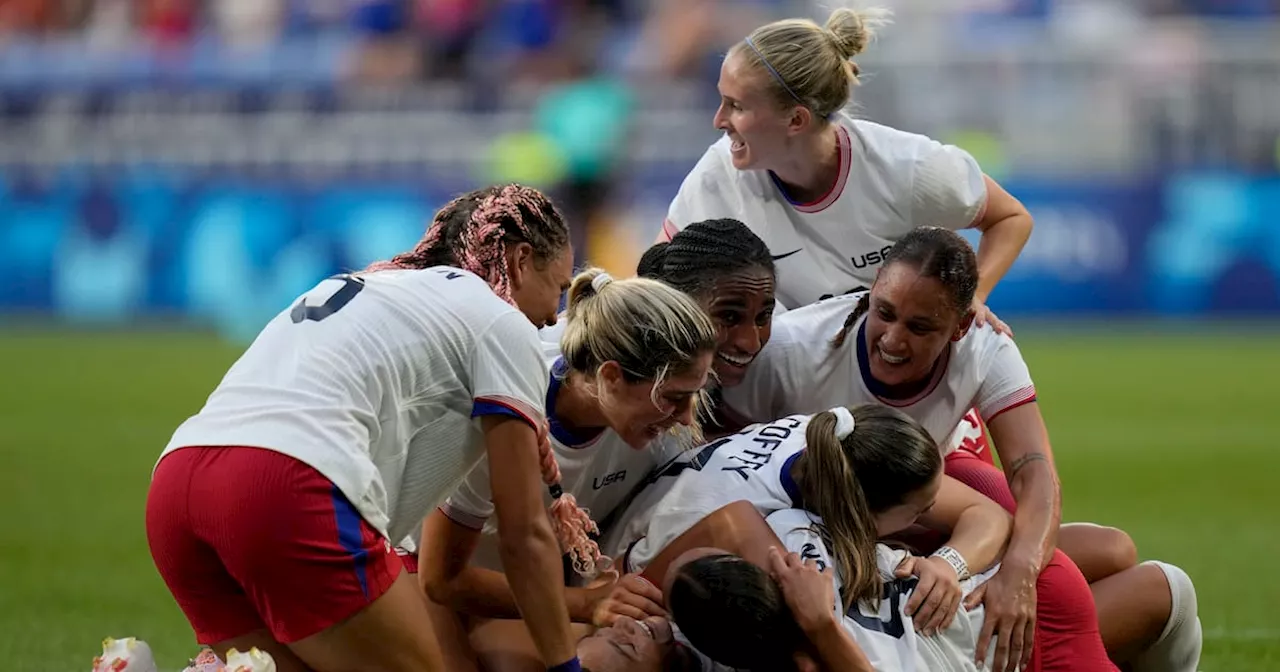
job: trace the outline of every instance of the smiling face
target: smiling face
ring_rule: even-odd
[[[893,263],[882,268],[871,290],[866,330],[866,344],[872,376],[887,387],[909,384],[924,380],[930,375],[936,362],[949,343],[964,336],[973,319],[971,314],[962,314],[952,306],[945,286],[936,279],[923,277],[909,263]]]
[[[718,85],[721,103],[713,119],[714,127],[727,133],[731,143],[730,152],[734,167],[740,170],[755,169],[772,169],[785,155],[794,109],[781,108],[766,87],[764,78],[769,75],[749,66],[740,48],[730,52],[722,64]]]
[[[767,269],[759,268],[731,274],[716,282],[709,301],[704,308],[716,324],[718,337],[714,368],[722,387],[732,387],[741,383],[750,364],[769,340],[775,303],[775,283],[773,275]]]
[[[609,426],[632,448],[641,449],[647,446],[656,438],[678,424],[688,426],[693,424],[697,396],[706,384],[711,369],[712,353],[706,352],[697,356],[690,366],[659,381],[649,380],[631,382],[626,380],[617,362],[605,362],[598,375],[601,410]]]
[[[613,672],[657,672],[664,669],[664,662],[674,647],[673,631],[669,622],[665,618],[651,617],[640,623],[628,617],[620,617],[612,626],[596,630],[593,634],[579,641],[577,647],[578,657],[583,668]]]

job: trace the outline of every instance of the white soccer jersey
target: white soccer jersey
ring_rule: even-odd
[[[553,365],[545,407],[550,426],[550,442],[560,467],[562,488],[598,522],[606,518],[636,490],[655,467],[665,463],[681,452],[680,439],[664,434],[642,450],[633,449],[616,432],[609,430],[590,436],[577,436],[558,422],[555,410],[555,399],[568,368],[559,357],[558,348],[548,347]],[[483,457],[459,487],[448,498],[440,510],[452,520],[471,529],[483,529],[483,535],[472,560],[473,565],[503,572],[498,546],[496,524],[489,519],[494,513],[488,459]],[[550,507],[552,500],[549,492],[544,494],[544,502]]]
[[[750,427],[737,434],[719,439],[680,457],[665,470],[665,475],[676,475],[674,483],[652,512],[644,533],[625,555],[625,571],[641,571],[672,541],[708,515],[733,502],[748,499],[764,517],[779,509],[791,508],[799,495],[789,469],[806,445],[805,433],[810,419],[809,415],[793,415]],[[608,543],[616,549],[617,541],[611,539]]]
[[[712,145],[685,179],[669,209],[664,229],[667,239],[690,224],[707,219],[730,217],[740,220],[753,230],[779,258],[777,265],[777,298],[791,309],[861,287],[870,287],[887,251],[911,229],[928,225],[962,229],[978,223],[985,213],[987,197],[984,175],[976,162],[966,151],[925,137],[839,114],[836,118],[840,167],[834,188],[820,200],[806,204],[790,202],[768,170],[738,170],[732,164],[728,135]]]
[[[480,277],[456,268],[440,267],[422,270],[392,270],[326,279],[273,319],[230,370],[199,413],[178,427],[164,453],[187,446],[236,445],[260,447],[287,454],[309,465],[331,480],[374,528],[392,540],[403,539],[450,492],[485,453],[478,416],[508,413],[540,427],[548,376],[536,328],[523,314],[496,296]]]
[[[923,424],[946,454],[955,448],[950,438],[968,409],[976,407],[985,422],[1008,410],[1036,399],[1035,387],[1014,340],[987,327],[972,327],[960,341],[949,343],[927,387],[913,399],[887,399],[875,393],[880,387],[871,376],[865,342],[866,315],[858,319],[839,348],[831,344],[862,294],[833,297],[818,303],[790,311],[774,320],[771,339],[749,367],[742,384],[721,390],[724,405],[749,422],[795,413],[817,413],[839,405],[853,406],[874,403],[896,407]]]
[[[842,623],[876,670],[911,672],[940,671],[975,672],[979,669],[974,661],[977,643],[983,622],[983,609],[981,605],[970,611],[961,607],[949,627],[928,638],[917,633],[911,617],[905,613],[906,604],[917,582],[916,578],[896,579],[893,573],[907,554],[878,543],[876,549],[877,565],[884,588],[877,611],[869,603],[857,602],[844,612],[839,592],[842,582],[838,574],[834,577],[836,587],[836,600],[832,608],[841,613]],[[821,519],[803,510],[785,509],[769,515],[766,520],[788,550],[816,562],[818,568],[837,567],[816,528]],[[996,573],[994,568],[960,583],[966,596]]]

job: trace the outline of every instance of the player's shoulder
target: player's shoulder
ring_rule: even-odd
[[[829,341],[842,329],[845,322],[855,309],[865,292],[857,292],[825,298],[814,303],[788,310],[774,318],[770,345],[776,340],[781,344],[787,343],[805,345]]]
[[[361,276],[369,285],[406,288],[420,296],[429,297],[444,303],[483,313],[498,314],[515,311],[514,307],[496,295],[485,280],[472,272],[452,266],[434,266],[420,269],[392,269],[372,272]]]
[[[968,331],[956,344],[956,354],[968,363],[983,366],[989,365],[999,358],[1008,357],[1021,357],[1015,342],[1011,337],[994,329],[990,324],[979,326],[975,324]]]
[[[884,157],[913,159],[936,150],[944,145],[940,142],[926,135],[904,130],[867,120],[843,116],[840,124],[854,135],[867,153]]]

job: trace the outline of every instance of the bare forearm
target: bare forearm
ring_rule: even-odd
[[[530,524],[528,533],[500,543],[502,559],[515,601],[544,662],[549,666],[568,661],[577,654],[569,627],[569,617],[563,590],[563,573],[560,549],[551,529],[549,521],[542,519]]]
[[[960,517],[947,544],[958,552],[963,557],[970,572],[977,573],[992,567],[1005,551],[1011,525],[1010,516],[996,505],[992,505],[999,513],[977,507],[966,510]],[[992,520],[999,520],[999,524],[992,524]]]
[[[1012,476],[1010,484],[1017,506],[1012,535],[1005,557],[1010,561],[1030,563],[1037,571],[1042,568],[1056,546],[1056,539],[1061,516],[1060,490],[1053,468],[1045,461],[1023,464]]]
[[[521,617],[506,574],[478,567],[468,567],[452,581],[437,601],[459,612],[487,618],[514,619]],[[583,588],[565,587],[564,592],[567,607],[572,621],[587,623],[591,621],[594,602],[591,592]]]
[[[458,612],[487,618],[504,619],[520,618],[519,611],[506,576],[498,572],[478,567],[468,566],[446,584],[439,587],[429,584],[427,590],[428,594],[434,601]]]
[[[977,252],[979,281],[975,297],[985,303],[996,285],[1004,276],[1015,261],[1030,237],[1033,226],[1033,219],[1026,212],[1012,215],[991,224],[983,229]]]

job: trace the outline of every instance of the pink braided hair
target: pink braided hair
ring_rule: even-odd
[[[521,208],[536,213],[548,204],[547,198],[535,189],[511,183],[478,199],[459,236],[460,248],[453,251],[454,260],[458,266],[485,279],[497,296],[514,305],[511,295],[510,279],[505,261],[506,237],[504,222],[508,221],[514,224],[520,235],[526,239],[532,239],[529,227],[521,213]],[[453,199],[437,212],[424,237],[413,250],[396,256],[390,260],[373,263],[365,271],[405,268],[422,268],[445,241],[446,220],[460,208],[464,200],[473,196],[475,192]]]
[[[569,554],[575,572],[587,578],[593,578],[601,572],[612,568],[612,560],[602,554],[597,544],[589,535],[599,533],[598,527],[586,510],[579,507],[574,496],[564,492],[557,481],[550,488],[554,500],[549,510],[553,530],[563,551]]]
[[[514,306],[505,256],[507,243],[504,222],[511,221],[523,239],[532,240],[531,231],[520,210],[537,213],[551,206],[549,200],[537,190],[517,184],[510,184],[489,192],[478,199],[459,235],[460,248],[453,250],[452,256],[457,266],[484,278],[497,296]],[[593,576],[611,566],[611,559],[601,555],[598,545],[588,536],[600,532],[587,512],[578,506],[573,495],[565,493],[559,483],[559,467],[554,465],[555,479],[548,485],[554,500],[549,511],[554,532],[563,551],[569,554],[575,570],[585,576]],[[370,265],[365,272],[393,269],[424,268],[438,257],[438,248],[449,243],[446,239],[447,220],[457,213],[467,199],[476,197],[476,191],[451,200],[437,212],[422,240],[410,251]]]

